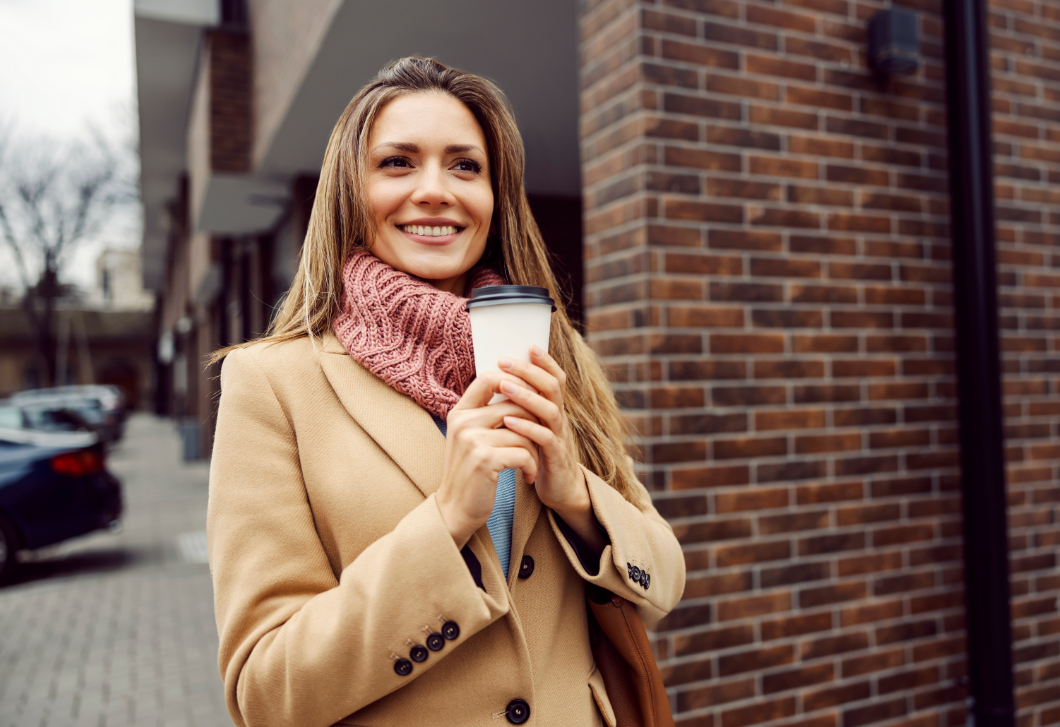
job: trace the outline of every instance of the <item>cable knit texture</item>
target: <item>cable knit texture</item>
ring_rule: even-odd
[[[350,257],[343,269],[343,307],[333,326],[335,334],[353,359],[398,391],[411,397],[429,412],[444,419],[474,378],[475,372],[470,320],[465,308],[467,299],[437,289],[425,281],[396,270],[370,253],[360,250]],[[468,272],[466,289],[505,284],[503,277],[496,270],[483,266],[477,266]]]

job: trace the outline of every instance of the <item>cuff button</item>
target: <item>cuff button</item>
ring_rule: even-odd
[[[427,647],[432,651],[439,651],[445,646],[445,640],[440,633],[434,632],[427,637],[426,642]]]
[[[441,633],[446,640],[454,640],[458,638],[460,634],[460,629],[457,623],[453,621],[448,621],[444,623]]]
[[[632,571],[630,576],[633,581],[639,582],[641,577],[641,571],[638,566],[633,566]]]
[[[394,664],[394,671],[401,677],[407,676],[413,671],[413,663],[406,659],[397,659]]]
[[[425,661],[428,658],[429,654],[428,650],[422,645],[414,645],[410,651],[410,657],[414,662],[421,663]]]

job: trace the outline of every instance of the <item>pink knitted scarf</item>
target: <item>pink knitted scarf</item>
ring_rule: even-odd
[[[470,319],[464,307],[467,299],[437,289],[425,281],[396,270],[370,253],[360,251],[353,254],[343,267],[343,307],[333,326],[334,332],[352,358],[395,389],[411,397],[432,414],[444,418],[463,394],[475,374]],[[477,265],[467,275],[466,289],[506,284],[500,274],[491,268]]]

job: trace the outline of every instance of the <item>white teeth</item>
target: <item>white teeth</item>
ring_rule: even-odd
[[[439,236],[452,235],[457,233],[457,228],[454,226],[444,226],[436,227],[412,225],[406,225],[401,228],[411,234],[415,234],[425,236]]]

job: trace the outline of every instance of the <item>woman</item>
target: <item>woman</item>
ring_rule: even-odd
[[[632,601],[647,622],[657,621],[677,603],[684,586],[681,548],[634,475],[623,450],[621,418],[603,372],[563,311],[544,245],[522,188],[523,149],[504,95],[489,82],[430,60],[407,58],[388,66],[350,102],[330,137],[295,284],[265,339],[226,351],[211,475],[208,532],[220,643],[220,664],[230,713],[238,725],[460,725],[510,723],[571,726],[613,724],[614,716],[588,643],[584,582],[597,584]],[[556,301],[549,352],[534,350],[530,363],[509,360],[475,378],[464,298],[475,285],[506,283],[545,286]],[[499,392],[509,400],[486,405]]]

